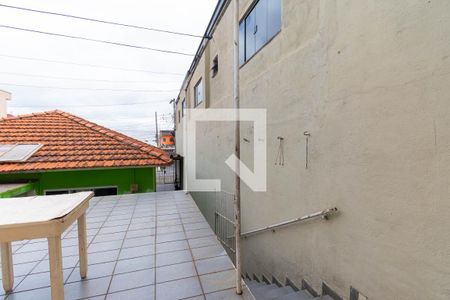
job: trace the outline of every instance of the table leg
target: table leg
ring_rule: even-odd
[[[80,275],[82,279],[86,278],[87,274],[88,263],[87,252],[87,243],[86,222],[86,214],[84,214],[79,217],[77,222],[78,224],[79,255],[80,263]]]
[[[50,263],[50,272],[51,290],[52,300],[63,300],[64,298],[63,272],[61,240],[61,235],[56,237],[49,237],[48,240],[49,257]]]
[[[1,252],[2,272],[2,278],[3,286],[5,293],[7,293],[11,292],[13,288],[14,278],[12,252],[11,242],[6,242],[4,243],[0,243]]]

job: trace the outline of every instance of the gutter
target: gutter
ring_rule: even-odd
[[[193,73],[196,68],[209,40],[212,39],[212,35],[216,27],[227,7],[230,4],[231,0],[219,0],[213,13],[206,30],[197,50],[193,60],[184,79],[179,93],[177,97],[177,103],[180,98],[180,93],[190,80],[190,77]]]

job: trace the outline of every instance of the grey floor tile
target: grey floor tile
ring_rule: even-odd
[[[127,238],[132,238],[143,237],[154,236],[155,234],[155,229],[153,228],[146,228],[148,229],[131,230],[127,232],[126,237]]]
[[[123,240],[125,236],[126,232],[120,232],[118,233],[114,233],[97,235],[93,240],[92,242],[94,243],[105,242],[121,240]]]
[[[199,281],[197,277],[192,277],[184,279],[178,280],[162,283],[156,285],[156,298],[159,300],[169,300],[182,299],[190,297],[197,296],[202,294],[202,290]]]
[[[17,276],[21,276],[26,275],[40,262],[30,262],[32,263],[14,264],[14,275]],[[1,279],[1,274],[0,277]]]
[[[170,226],[158,227],[157,229],[157,233],[160,234],[168,233],[181,232],[184,230],[182,225],[172,225]]]
[[[17,252],[18,253],[30,252],[34,251],[43,250],[47,251],[48,249],[48,244],[45,240],[44,242],[28,243],[22,246]]]
[[[26,263],[29,262],[38,261],[44,258],[48,253],[48,251],[46,250],[41,250],[37,251],[24,253],[17,253],[13,255],[13,260],[14,264]]]
[[[105,263],[90,265],[88,267],[87,276],[86,280],[97,278],[112,276],[116,262],[107,262],[109,263]],[[79,269],[78,267],[74,269],[67,282],[69,283],[73,282],[80,281],[82,280],[79,273]]]
[[[134,272],[115,275],[113,277],[109,291],[109,293],[141,287],[151,285],[155,283],[154,273],[154,269],[148,269]]]
[[[68,257],[63,257],[63,269],[71,269],[77,265],[79,259],[78,256],[70,256]],[[31,273],[36,273],[49,272],[50,268],[49,267],[49,261],[47,258],[46,260],[42,260],[32,271]]]
[[[159,283],[178,279],[190,277],[197,275],[194,264],[191,262],[186,262],[188,263],[183,263],[156,268],[156,282]]]
[[[156,242],[158,243],[162,243],[166,242],[182,240],[186,239],[184,232],[176,232],[176,233],[158,234],[156,237]]]
[[[180,219],[176,219],[172,220],[159,220],[157,224],[158,228],[161,227],[172,226],[176,225],[180,225],[182,224]]]
[[[113,251],[109,251],[94,253],[88,255],[88,263],[89,265],[93,264],[109,262],[117,260],[119,253],[120,250],[111,250]]]
[[[123,248],[127,248],[140,246],[154,244],[155,242],[155,237],[153,236],[143,236],[145,237],[129,238],[125,239],[123,244]]]
[[[204,237],[209,236],[214,236],[214,232],[209,228],[205,228],[203,229],[198,229],[194,230],[186,231],[186,236],[188,239]]]
[[[184,229],[187,231],[191,230],[204,229],[209,229],[211,228],[209,224],[205,221],[203,221],[203,222],[187,224],[184,225]]]
[[[107,292],[110,281],[110,277],[109,277],[80,281],[66,284],[64,287],[65,296],[65,300],[68,300],[86,298],[106,294]]]
[[[240,300],[245,298],[241,295],[237,295],[234,288],[230,289],[229,289],[222,291],[216,292],[208,294],[205,295],[206,299],[207,300]]]
[[[98,243],[94,243],[90,244],[88,248],[88,252],[89,254],[97,252],[101,252],[113,250],[118,249],[120,249],[122,245],[123,240],[117,240],[115,241],[111,241]]]
[[[235,270],[228,270],[226,271],[220,272],[203,275],[200,276],[200,280],[202,284],[205,294],[223,290],[233,288],[235,283]]]
[[[156,266],[158,267],[168,265],[177,264],[179,263],[192,261],[192,257],[191,254],[189,250],[179,250],[181,251],[176,251],[157,254],[156,255]]]
[[[154,262],[154,257],[153,255],[151,256],[145,256],[134,258],[122,260],[119,260],[116,265],[115,274],[123,273],[132,272],[145,269],[153,268],[155,263]]]
[[[172,252],[173,251],[188,249],[189,247],[187,240],[181,240],[179,241],[167,242],[156,244],[156,253]]]
[[[156,286],[152,285],[151,286],[147,286],[130,290],[123,291],[121,292],[111,293],[107,295],[106,300],[154,300],[155,298],[155,287]]]
[[[207,236],[209,237],[204,237],[192,239],[189,239],[188,242],[191,248],[196,248],[209,246],[220,245],[220,244],[215,236]]]
[[[51,286],[50,285],[50,274],[49,272],[45,272],[43,273],[31,274],[27,276],[23,280],[14,290],[16,292],[24,291],[29,290],[47,287]],[[72,270],[73,269],[65,269],[67,270],[63,270],[63,275],[64,281],[68,278]]]
[[[42,289],[38,289],[24,292],[14,293],[8,296],[7,299],[10,300],[30,300],[51,299],[51,292],[50,288],[44,288]]]
[[[150,245],[146,245],[128,248],[123,248],[120,253],[119,258],[120,260],[144,256],[153,255],[155,251],[155,246],[152,244],[148,244]]]
[[[196,260],[221,256],[227,255],[226,252],[221,245],[212,245],[214,246],[209,246],[198,248],[193,248],[192,251],[195,260]]]
[[[128,225],[119,225],[121,226],[108,227],[104,227],[99,230],[98,234],[103,234],[114,233],[123,232],[127,231],[128,227]]]
[[[197,269],[199,275],[221,271],[224,271],[229,269],[233,269],[234,267],[230,260],[228,256],[220,256],[218,257],[211,258],[195,261],[195,262]]]
[[[26,276],[16,276],[14,277],[13,290],[21,283],[21,282],[25,277]],[[3,288],[2,287],[2,279],[0,279],[0,296],[3,296],[5,293]]]

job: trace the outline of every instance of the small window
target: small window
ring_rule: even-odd
[[[174,138],[172,136],[170,139],[170,142],[174,143],[172,142],[174,142]]]
[[[194,102],[195,106],[197,106],[203,102],[204,98],[203,83],[201,78],[195,86],[194,89]]]
[[[212,75],[213,79],[217,74],[219,69],[219,64],[218,55],[216,55],[213,60],[212,67]]]
[[[254,54],[268,43],[270,39],[278,33],[281,29],[281,0],[258,0],[245,18],[241,21],[239,31],[240,46],[239,52],[241,65],[250,59]]]
[[[181,110],[182,113],[183,118],[185,115],[186,105],[186,101],[187,100],[183,99],[182,104],[182,112]]]
[[[166,142],[166,139],[167,138],[163,137],[163,142]]]
[[[180,114],[180,110],[178,110],[178,122],[179,124],[181,119]]]

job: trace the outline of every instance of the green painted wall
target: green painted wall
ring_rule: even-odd
[[[42,195],[44,190],[57,189],[87,188],[92,187],[113,186],[117,186],[118,194],[125,194],[130,193],[130,188],[131,184],[138,184],[138,191],[139,193],[156,191],[156,171],[154,167],[146,168],[107,169],[89,170],[53,171],[52,172],[30,173],[4,174],[0,174],[0,182],[8,182],[28,180],[35,181],[36,191],[37,195]]]

